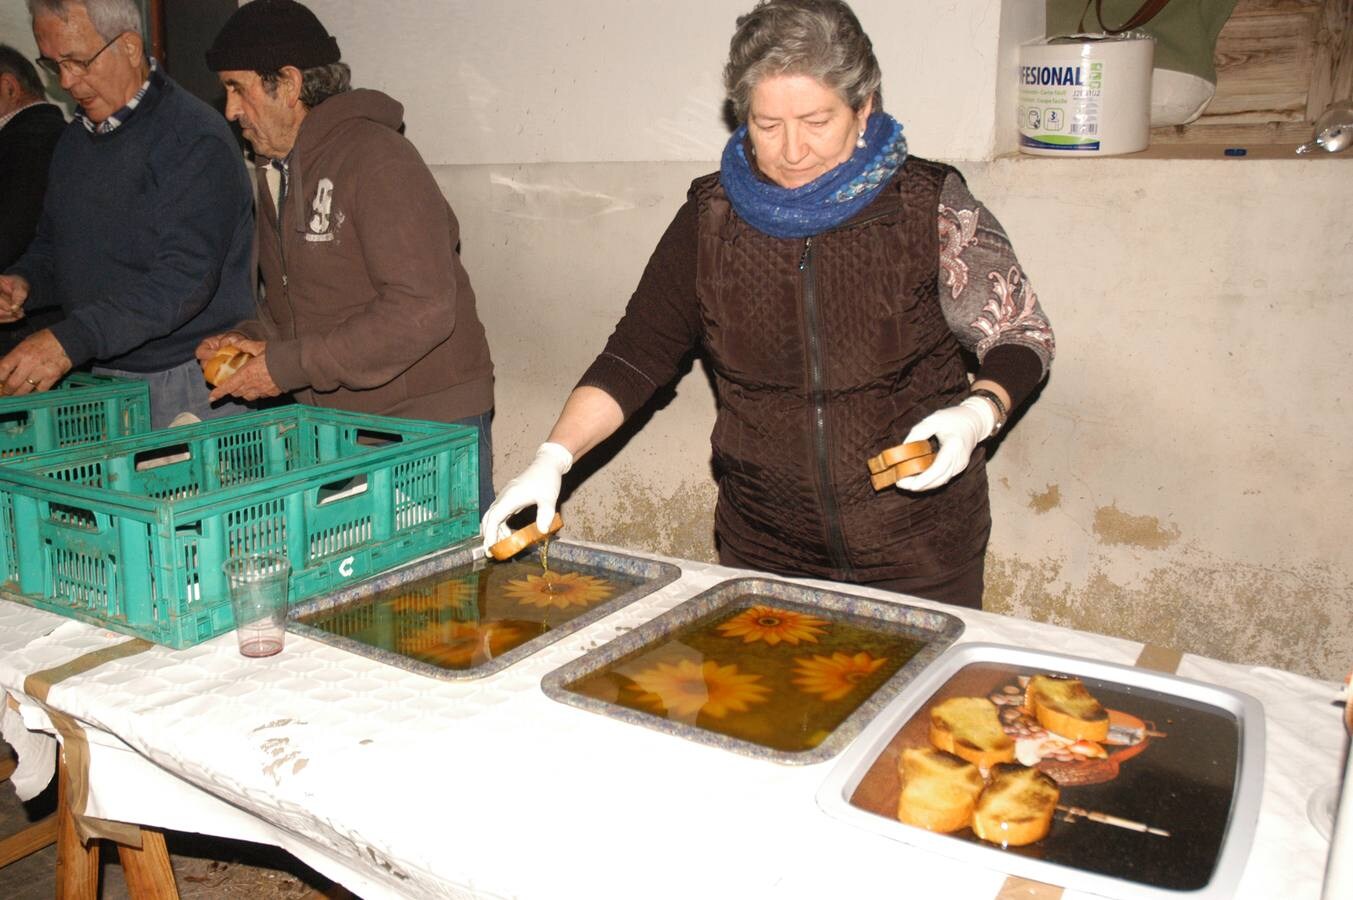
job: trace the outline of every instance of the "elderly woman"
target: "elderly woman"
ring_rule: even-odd
[[[656,249],[623,318],[570,397],[532,464],[507,486],[482,521],[486,545],[506,535],[506,518],[534,503],[542,527],[553,517],[563,474],[676,375],[684,354],[699,345],[714,375],[719,409],[711,441],[718,491],[715,523],[720,559],[725,565],[867,585],[979,608],[990,519],[983,441],[993,436],[1045,375],[1054,351],[1053,334],[1000,226],[949,166],[909,156],[901,125],[882,110],[879,66],[856,16],[841,0],[767,0],[739,19],[723,76],[740,126],[726,145],[719,172],[698,179]],[[930,467],[876,494],[865,463],[903,438],[907,442],[936,438],[940,446]],[[975,381],[969,377],[964,350],[979,360]]]

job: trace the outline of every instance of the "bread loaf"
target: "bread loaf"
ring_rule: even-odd
[[[1107,710],[1092,696],[1078,678],[1054,678],[1043,675],[1034,675],[1026,687],[1025,704],[1040,724],[1049,731],[1073,741],[1084,740],[1099,742],[1107,738],[1110,724]]]
[[[983,791],[983,778],[975,765],[950,753],[930,748],[920,749],[907,748],[900,753],[899,768],[903,787],[899,798],[898,817],[900,821],[936,832],[947,833],[970,826],[978,796]]]
[[[972,831],[980,839],[1003,846],[1020,846],[1038,841],[1049,832],[1060,794],[1057,782],[1038,769],[1010,763],[999,763],[991,769],[989,782],[977,801],[972,820]]]
[[[931,709],[929,740],[937,748],[954,754],[985,769],[999,762],[1009,762],[1015,759],[1016,747],[1014,741],[1002,728],[997,708],[990,700],[983,697],[952,697]]]

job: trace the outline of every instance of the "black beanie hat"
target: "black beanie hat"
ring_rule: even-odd
[[[227,21],[206,53],[207,68],[215,72],[234,70],[274,72],[287,65],[303,69],[339,62],[340,52],[336,39],[330,36],[312,11],[294,0],[252,0],[239,8]]]

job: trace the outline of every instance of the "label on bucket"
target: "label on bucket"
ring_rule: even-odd
[[[1135,32],[1119,36],[1089,35],[1060,37],[1021,46],[1020,54],[1017,116],[1021,151],[1037,155],[1092,156],[1135,152],[1146,148],[1149,142],[1150,91],[1154,41]]]
[[[1084,60],[1072,65],[1021,65],[1018,114],[1021,147],[1063,151],[1098,151],[1100,147],[1104,62],[1099,60]]]

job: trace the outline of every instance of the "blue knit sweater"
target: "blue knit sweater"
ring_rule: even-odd
[[[92,134],[76,122],[67,126],[54,152],[42,217],[37,234],[24,256],[9,270],[31,282],[28,309],[60,305],[65,317],[51,329],[76,367],[91,360],[110,367],[139,372],[163,371],[191,360],[201,338],[224,331],[252,315],[252,192],[240,151],[223,117],[157,70],[146,95],[127,121],[107,135]]]

